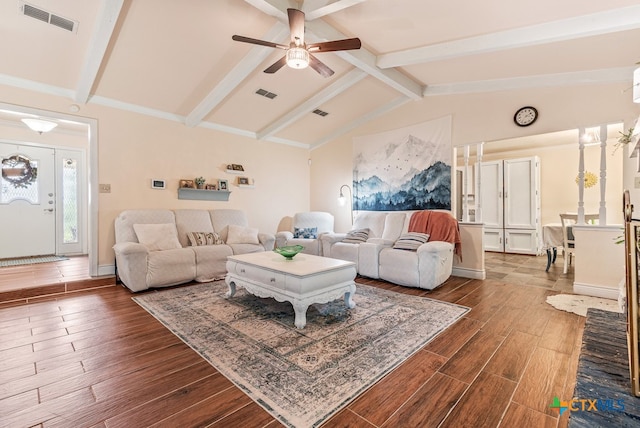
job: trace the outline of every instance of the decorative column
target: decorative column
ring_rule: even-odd
[[[483,154],[483,142],[477,144],[476,183],[475,188],[476,186],[475,202],[476,200],[475,222],[480,223],[483,221],[482,214],[482,196],[481,185],[482,181],[481,174],[482,169],[481,166]]]
[[[462,222],[469,222],[469,209],[468,205],[469,197],[468,181],[469,167],[469,155],[470,149],[469,145],[464,145],[464,170],[462,187],[463,199],[462,198],[463,208],[462,206],[463,211]]]
[[[586,132],[585,128],[579,128],[579,155],[578,178],[578,213],[577,211],[578,217],[577,224],[584,224],[584,140],[586,136]]]
[[[607,225],[606,212],[606,161],[607,131],[607,125],[601,125],[599,134],[601,151],[600,156],[600,195],[599,218],[599,225]]]

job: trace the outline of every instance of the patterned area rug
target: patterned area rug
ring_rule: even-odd
[[[470,308],[426,298],[405,295],[358,284],[354,299],[357,305],[354,309],[346,308],[342,299],[327,304],[310,306],[307,312],[307,326],[301,330],[294,327],[294,311],[290,303],[254,297],[240,287],[234,297],[228,300],[224,298],[227,288],[223,280],[138,296],[132,298],[271,414],[288,427],[314,427],[321,424],[465,314]]]
[[[68,260],[68,257],[50,256],[43,256],[39,257],[31,257],[12,259],[8,259],[0,260],[0,267],[6,267],[24,265],[42,263],[55,262],[59,261]]]

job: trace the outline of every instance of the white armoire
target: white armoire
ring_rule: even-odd
[[[540,162],[538,157],[523,158],[481,162],[480,188],[476,192],[481,202],[482,212],[482,223],[484,223],[484,250],[490,251],[525,254],[539,254],[539,239],[541,235],[540,212]]]

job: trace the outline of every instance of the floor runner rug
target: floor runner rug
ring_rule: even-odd
[[[132,298],[284,425],[292,427],[314,427],[320,425],[464,315],[470,308],[431,299],[401,294],[359,284],[354,299],[357,306],[353,309],[346,308],[342,300],[310,306],[307,312],[307,323],[304,329],[294,328],[294,311],[290,303],[255,297],[240,287],[233,298],[225,299],[227,287],[223,280],[136,296]]]
[[[5,267],[25,265],[43,263],[55,262],[59,261],[68,260],[68,257],[52,256],[42,256],[38,257],[28,257],[24,258],[8,259],[0,260],[0,267]]]
[[[565,400],[573,398],[576,400],[573,404],[568,401],[560,402],[569,413],[569,428],[634,427],[640,426],[640,399],[632,395],[627,347],[626,326],[626,314],[590,308],[587,313],[576,379],[576,384],[573,395]],[[580,399],[591,405],[582,407]]]

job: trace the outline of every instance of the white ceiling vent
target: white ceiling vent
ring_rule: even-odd
[[[26,16],[39,20],[71,32],[76,32],[78,24],[78,22],[65,18],[30,4],[20,1],[18,2],[19,8],[19,13]]]

